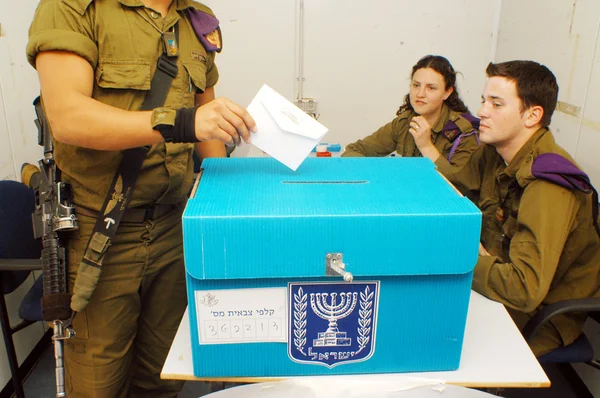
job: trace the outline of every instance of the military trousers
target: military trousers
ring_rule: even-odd
[[[101,276],[87,308],[75,316],[73,324],[77,337],[65,341],[66,391],[69,398],[97,398],[176,397],[184,382],[160,379],[160,373],[187,304],[183,252],[181,219],[183,204],[166,215],[141,222],[122,222],[103,262]],[[80,229],[70,235],[66,244],[68,257],[68,277],[70,292],[73,287],[80,261],[95,223],[95,218],[79,214]]]

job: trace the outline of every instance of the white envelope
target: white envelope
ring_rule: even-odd
[[[327,128],[318,122],[268,86],[263,85],[247,109],[256,122],[257,126],[257,132],[251,134],[251,143],[288,167],[295,171],[312,150],[321,140],[328,130]]]

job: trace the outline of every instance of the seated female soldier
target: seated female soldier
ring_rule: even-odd
[[[406,95],[404,103],[397,112],[397,117],[371,135],[348,146],[342,156],[365,156],[369,157],[386,156],[395,151],[403,157],[415,157],[426,156],[433,160],[440,155],[452,166],[460,167],[468,160],[470,153],[478,147],[479,143],[478,137],[479,119],[471,115],[467,107],[459,97],[456,86],[456,72],[448,60],[442,56],[428,55],[419,60],[412,70],[409,94]],[[416,142],[414,136],[418,137]]]

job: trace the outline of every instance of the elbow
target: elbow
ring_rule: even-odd
[[[70,127],[66,122],[56,122],[52,124],[52,136],[55,142],[60,142],[58,143],[78,146],[82,146],[81,142],[75,138],[76,136]]]
[[[524,313],[531,313],[535,311],[542,303],[546,295],[538,288],[525,290],[526,296],[522,299],[520,303],[515,303],[515,309]]]
[[[77,136],[81,137],[81,131],[79,131],[79,135],[74,127],[79,123],[74,122],[77,118],[77,109],[73,108],[64,108],[60,109],[53,109],[47,112],[47,116],[54,141],[64,144],[75,145],[81,145],[77,140]]]
[[[81,145],[80,141],[85,135],[86,123],[86,112],[88,105],[88,98],[78,93],[67,93],[61,99],[54,96],[47,98],[44,105],[46,116],[51,129],[52,135],[54,140],[63,144],[76,145]]]
[[[528,300],[519,308],[516,309],[527,314],[535,311],[541,303],[542,302],[535,302],[531,300]]]
[[[50,127],[53,141],[68,144],[70,143],[70,137],[68,129],[69,125],[67,121],[71,118],[69,112],[65,106],[56,106],[59,104],[52,104],[47,103],[45,107],[46,118]]]
[[[63,125],[59,117],[58,120],[53,118],[50,123],[52,135],[54,141],[65,144],[71,144],[69,135],[66,126]]]

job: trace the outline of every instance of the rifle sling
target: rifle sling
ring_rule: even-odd
[[[88,304],[99,278],[104,257],[109,248],[118,228],[120,222],[132,196],[136,181],[147,153],[150,147],[144,146],[125,150],[107,194],[85,250],[75,283],[71,303],[71,309],[76,312],[82,312]],[[177,55],[169,56],[165,48],[158,61],[156,71],[151,82],[151,87],[145,98],[140,110],[150,110],[164,105],[168,93],[172,83],[178,72]],[[178,30],[175,26],[175,37],[178,42]]]

